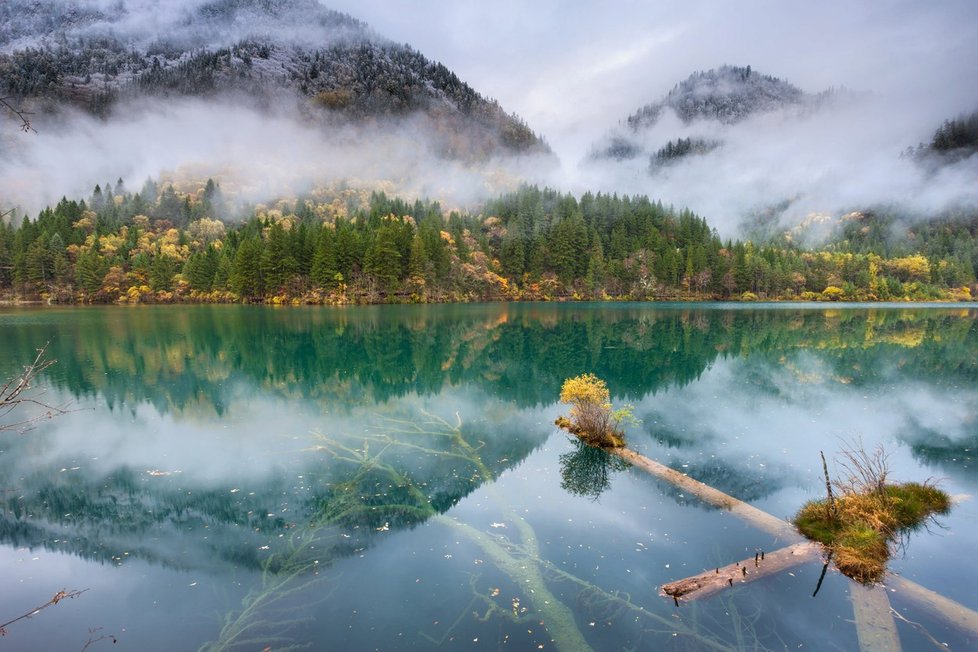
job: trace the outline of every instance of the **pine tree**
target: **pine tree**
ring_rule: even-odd
[[[298,271],[298,263],[289,246],[289,239],[280,222],[275,224],[269,229],[267,242],[265,243],[260,262],[262,275],[265,289],[271,292],[278,292],[286,287]]]
[[[235,257],[229,281],[232,290],[244,299],[252,299],[261,297],[264,293],[264,284],[261,267],[262,255],[262,243],[258,236],[253,236],[242,241],[238,247]]]
[[[75,276],[78,286],[91,296],[101,289],[102,282],[109,267],[108,263],[94,246],[80,254],[75,266]]]
[[[432,277],[433,267],[427,256],[423,240],[419,234],[415,234],[412,240],[408,268],[408,276],[413,280],[420,279],[426,283],[430,283]]]
[[[364,272],[373,278],[382,290],[390,291],[394,289],[399,279],[401,267],[401,256],[397,246],[397,232],[387,224],[377,230],[364,258]]]
[[[333,229],[327,226],[323,226],[320,233],[313,258],[310,275],[313,285],[324,288],[334,288],[340,282],[344,280],[337,263],[337,250],[336,235]]]

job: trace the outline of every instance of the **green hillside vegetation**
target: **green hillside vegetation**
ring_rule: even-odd
[[[530,186],[490,201],[474,212],[443,211],[436,201],[407,202],[380,192],[320,191],[311,196],[251,208],[242,222],[225,222],[213,217],[228,213],[218,185],[211,181],[185,192],[148,182],[139,193],[128,192],[121,184],[98,186],[86,201],[64,200],[33,218],[0,227],[0,288],[8,298],[74,303],[249,302],[318,304],[508,300],[702,300],[970,300],[975,289],[976,236],[962,229],[947,243],[888,256],[872,251],[812,250],[721,239],[702,217],[645,198],[587,193],[580,198]]]

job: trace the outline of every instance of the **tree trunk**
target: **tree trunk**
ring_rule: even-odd
[[[709,597],[725,589],[757,580],[819,558],[822,546],[813,542],[803,542],[786,547],[765,554],[763,561],[757,556],[700,574],[663,585],[660,589],[660,595],[671,597],[675,600],[690,601]]]

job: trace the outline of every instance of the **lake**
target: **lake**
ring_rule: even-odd
[[[658,594],[659,585],[780,548],[786,542],[597,450],[582,448],[552,423],[567,407],[556,403],[564,379],[591,371],[607,381],[615,404],[630,404],[638,420],[625,429],[630,447],[780,518],[790,518],[805,501],[825,494],[820,450],[836,472],[835,454],[854,443],[886,447],[893,480],[935,480],[958,501],[950,512],[903,540],[889,570],[978,611],[978,310],[967,306],[858,305],[497,304],[280,309],[243,306],[191,306],[4,309],[0,314],[0,377],[13,377],[44,343],[53,364],[33,390],[39,399],[71,410],[26,432],[0,431],[0,569],[6,582],[0,598],[0,623],[30,611],[64,588],[85,592],[9,626],[0,646],[12,650],[72,650],[103,635],[116,635],[119,650],[349,649],[858,650],[849,579],[830,569],[814,597],[823,563],[814,561],[679,607]],[[947,623],[892,585],[887,592],[904,650],[978,648],[976,633]],[[106,638],[88,649],[112,648]]]

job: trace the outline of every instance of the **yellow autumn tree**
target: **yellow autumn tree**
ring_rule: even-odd
[[[565,380],[560,393],[560,401],[571,405],[570,418],[561,416],[554,423],[576,435],[590,445],[605,448],[624,447],[622,422],[631,418],[631,410],[627,406],[618,410],[612,410],[609,391],[605,382],[593,374],[589,373]]]

